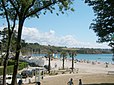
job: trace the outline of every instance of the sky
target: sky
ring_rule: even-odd
[[[74,0],[74,2],[73,6],[75,10],[74,12],[69,11],[64,14],[60,14],[58,17],[56,14],[56,10],[52,15],[49,11],[46,15],[41,15],[40,18],[32,18],[28,19],[25,21],[22,36],[22,38],[26,40],[24,41],[38,43],[44,45],[64,46],[69,47],[94,48],[109,48],[108,44],[106,43],[101,43],[103,44],[96,43],[96,42],[98,38],[92,29],[89,29],[90,24],[91,24],[93,19],[95,18],[92,8],[88,6],[81,0]],[[3,27],[3,24],[8,24],[2,19],[0,19],[0,27]]]

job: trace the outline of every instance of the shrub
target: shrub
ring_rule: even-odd
[[[14,65],[14,60],[9,60],[8,62],[8,66],[13,65]]]
[[[29,64],[25,62],[21,62],[19,65],[19,66],[18,70],[22,70],[22,69],[27,67],[28,65]]]
[[[27,67],[28,65],[29,64],[25,62],[21,62],[20,61],[18,70],[20,70]],[[13,67],[15,66],[11,65],[9,66],[7,66],[7,74],[12,74],[13,72]],[[3,75],[3,66],[1,66],[0,69],[0,75]]]

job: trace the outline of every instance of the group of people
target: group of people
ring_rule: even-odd
[[[67,85],[74,85],[72,77],[69,82],[68,81]],[[79,85],[82,85],[82,81],[83,80],[79,79]]]
[[[68,82],[67,85],[74,85],[72,77]],[[82,85],[82,81],[83,80],[79,79],[79,85]],[[19,80],[18,85],[22,85],[22,80]],[[38,82],[37,81],[37,85],[40,85],[42,83]]]

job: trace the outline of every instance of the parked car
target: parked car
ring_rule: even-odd
[[[6,83],[7,85],[11,85],[12,79],[12,75],[6,75]],[[20,74],[17,74],[18,78],[17,76],[17,82],[18,84],[19,80],[21,80],[21,75]],[[20,75],[20,77],[18,76]]]
[[[12,75],[6,75],[6,85],[7,85],[11,84],[12,80]]]
[[[6,75],[6,85],[11,85],[12,79],[12,75]],[[3,80],[3,77],[0,77],[0,85],[3,85],[3,81],[2,83]],[[21,78],[22,77],[17,77],[17,84]],[[17,75],[19,75],[18,73]]]
[[[22,78],[33,77],[33,74],[31,70],[25,70],[21,72]]]
[[[35,76],[36,69],[32,69],[32,74]]]

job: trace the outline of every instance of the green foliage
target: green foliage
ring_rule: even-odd
[[[0,66],[0,75],[3,75],[3,66]]]
[[[67,54],[68,56],[67,52],[63,51],[60,53],[60,57],[62,57],[67,58]]]
[[[29,64],[25,62],[21,62],[20,61],[18,70],[22,70],[22,69],[27,67],[28,65]],[[13,72],[14,65],[13,67],[13,65],[9,65],[8,67],[7,65],[7,74],[12,74]],[[3,75],[3,68],[4,67],[0,66],[0,75]],[[9,61],[12,62],[14,61]]]
[[[11,74],[13,71],[13,65],[9,65],[11,66],[7,66],[7,74]],[[3,75],[3,67],[1,67],[0,70],[0,75]]]
[[[6,51],[6,47],[8,42],[8,32],[7,28],[2,29],[4,30],[0,30],[0,35],[2,39],[1,40],[1,50]]]
[[[68,53],[70,57],[75,57],[77,55],[76,50],[70,50]]]
[[[19,65],[19,66],[18,70],[22,70],[24,68],[28,66],[28,63],[24,62],[21,62]]]
[[[96,17],[93,21],[93,24],[92,22],[90,28],[93,29],[96,34],[97,34],[98,38],[98,42],[108,42],[112,44],[109,46],[114,47],[113,43],[114,45],[114,40],[112,38],[114,34],[114,0],[85,0],[85,4],[86,2],[90,7],[91,5],[93,9]]]
[[[7,66],[7,74],[12,74],[13,72],[13,67],[15,66],[11,65],[9,66]]]
[[[26,46],[24,48],[23,46],[21,50],[22,54],[29,54],[27,53],[33,54],[31,53],[38,54],[47,54],[50,48],[51,48],[51,51],[52,49],[54,53],[58,53],[62,51],[62,47],[50,46],[51,45],[47,46],[41,45],[37,43],[26,43]]]
[[[0,30],[0,35],[2,39],[1,40],[1,47],[4,52],[6,52],[6,49],[8,41],[9,36],[8,35],[8,29],[6,28],[2,29],[4,30]],[[15,29],[12,35],[11,42],[10,51],[13,52],[16,50],[16,43],[17,35],[17,31]],[[23,48],[24,47],[26,46],[25,40],[21,40],[21,44]]]
[[[79,54],[111,54],[112,53],[110,49],[99,49],[87,48],[78,48],[78,50],[76,52]]]
[[[47,46],[41,45],[37,43],[25,43],[27,44],[24,48],[23,46],[21,51],[23,55],[24,53],[25,55],[29,53],[32,54],[32,53],[35,54],[47,54],[50,48],[52,49],[54,53],[63,54],[61,56],[61,58],[65,51],[66,54],[64,55],[69,55],[67,53],[68,51],[66,50],[74,50],[78,53],[76,54],[99,54],[106,53],[104,54],[108,53],[112,53],[110,49],[100,49],[86,48],[69,48],[65,47],[67,48],[62,47],[50,46],[51,45]]]
[[[2,58],[0,58],[0,67],[2,64]]]
[[[7,15],[9,15],[11,19],[13,19],[16,12],[19,13],[19,12],[24,14],[25,18],[32,17],[36,17],[40,18],[39,17],[42,13],[45,14],[46,14],[47,11],[50,11],[52,14],[55,9],[59,9],[59,10],[63,15],[65,10],[66,11],[69,10],[74,11],[73,7],[72,9],[73,0],[11,0],[13,1],[8,0],[4,1],[7,3],[5,3],[6,5],[6,9],[9,9],[7,10],[9,14]],[[4,15],[4,10],[2,14]],[[43,10],[45,11],[42,11]]]
[[[13,65],[14,65],[14,60],[9,60],[8,62],[8,66]]]

